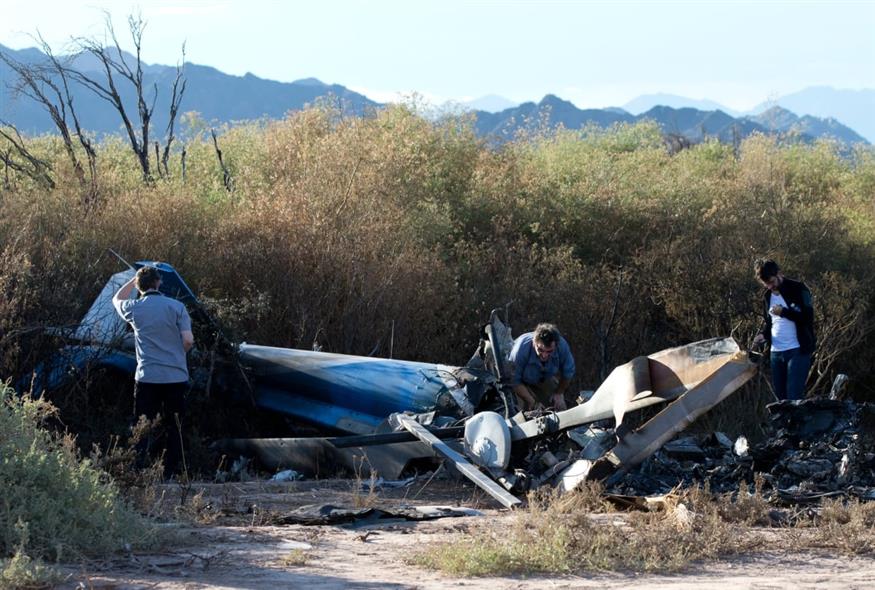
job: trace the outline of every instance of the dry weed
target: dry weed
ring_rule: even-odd
[[[312,559],[312,555],[308,552],[301,549],[293,549],[278,559],[277,563],[284,567],[306,566]]]
[[[865,502],[855,499],[825,499],[809,523],[800,524],[800,529],[804,530],[802,537],[802,546],[833,549],[844,555],[870,555],[875,553],[875,503]]]
[[[437,544],[413,557],[414,563],[460,575],[498,575],[535,572],[574,572],[599,570],[676,571],[695,561],[733,554],[758,546],[758,541],[744,536],[738,528],[722,520],[714,503],[683,494],[671,496],[658,511],[633,513],[614,517],[610,522],[599,522],[591,517],[588,506],[605,509],[592,495],[583,494],[564,498],[555,494],[530,495],[528,507],[518,512],[508,527],[487,526],[456,542]]]
[[[372,508],[376,506],[379,500],[378,487],[378,474],[376,470],[368,464],[369,475],[367,480],[363,479],[362,473],[368,458],[364,456],[355,460],[355,476],[351,483],[352,502],[354,507],[359,508]]]
[[[741,480],[737,493],[727,495],[718,501],[718,508],[721,517],[728,522],[738,523],[747,526],[769,526],[774,523],[770,515],[774,509],[762,493],[764,481],[760,473],[754,475],[753,490],[749,489],[747,482]]]

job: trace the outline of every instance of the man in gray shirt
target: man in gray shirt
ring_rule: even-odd
[[[151,421],[160,414],[168,437],[164,468],[165,478],[177,473],[182,452],[181,423],[189,376],[186,357],[194,342],[189,315],[183,303],[160,294],[161,277],[157,267],[145,266],[140,269],[133,278],[123,285],[113,297],[113,306],[122,318],[133,327],[137,362],[135,377],[135,417],[144,416]],[[153,443],[151,435],[139,447],[141,461],[145,459]],[[130,299],[135,285],[141,297]]]

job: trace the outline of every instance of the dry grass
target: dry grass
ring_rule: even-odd
[[[815,510],[797,510],[793,517],[774,521],[770,515],[777,510],[762,495],[762,481],[758,478],[751,487],[743,482],[736,493],[717,496],[702,488],[676,491],[648,504],[651,510],[618,514],[603,500],[598,486],[590,486],[568,495],[545,494],[529,496],[529,507],[515,514],[510,525],[483,523],[469,535],[450,542],[433,544],[410,559],[412,563],[458,575],[495,575],[597,571],[668,572],[682,570],[693,563],[758,551],[772,546],[774,535],[766,536],[766,527],[777,528],[783,545],[797,552],[826,549],[846,555],[871,555],[875,550],[875,504],[851,500],[826,500]]]
[[[365,481],[362,474],[365,470],[365,465],[367,461],[366,456],[360,459],[355,461],[355,478],[350,482],[351,487],[352,503],[355,508],[372,508],[376,506],[379,500],[378,479],[378,473],[368,463],[367,468],[369,475]]]
[[[414,558],[415,563],[459,575],[500,575],[516,573],[548,572],[553,573],[608,570],[622,570],[652,572],[676,571],[695,561],[734,554],[758,546],[758,541],[741,534],[738,528],[720,518],[716,505],[696,495],[679,494],[663,503],[662,510],[611,516],[608,522],[593,517],[592,509],[605,510],[605,506],[592,491],[564,496],[530,496],[528,509],[519,511],[508,530],[485,526],[466,539],[432,546]]]
[[[805,547],[830,549],[844,555],[875,555],[875,502],[862,502],[856,499],[845,500],[839,499],[825,499],[810,520],[802,521],[797,528],[798,540]]]
[[[770,514],[774,508],[763,495],[762,491],[764,482],[761,474],[756,474],[752,487],[744,481],[740,482],[737,493],[726,497],[713,499],[717,504],[720,517],[727,522],[740,524],[746,526],[769,526],[773,522]],[[707,487],[701,492],[704,498],[712,498]]]

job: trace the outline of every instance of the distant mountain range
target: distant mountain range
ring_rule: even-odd
[[[595,124],[604,127],[620,122],[631,123],[643,120],[652,120],[658,123],[665,133],[681,135],[694,142],[701,141],[705,138],[716,138],[727,143],[744,138],[756,132],[767,133],[793,134],[805,141],[826,137],[837,139],[847,144],[868,143],[864,138],[851,129],[831,118],[822,119],[808,115],[800,117],[788,110],[775,106],[757,116],[733,117],[720,110],[701,110],[693,108],[675,108],[667,106],[655,106],[635,116],[623,109],[579,109],[569,102],[548,94],[538,103],[528,102],[513,108],[495,113],[477,112],[477,130],[482,135],[510,136],[518,129],[526,125],[560,125],[570,129],[576,129],[588,124]]]
[[[752,111],[759,114],[772,106],[778,105],[794,112],[822,118],[833,118],[851,127],[871,143],[875,143],[875,89],[852,90],[818,86],[805,89],[759,105]]]
[[[734,117],[746,114],[741,112],[731,109],[719,103],[705,99],[692,99],[677,95],[662,93],[650,94],[640,96],[622,106],[622,109],[632,114],[637,115],[646,112],[656,106],[665,106],[678,109],[685,108],[692,108],[704,111],[712,111],[719,110]]]
[[[797,92],[766,101],[745,112],[736,111],[709,100],[697,100],[670,94],[659,94],[643,95],[624,105],[623,109],[633,114],[640,114],[658,105],[679,108],[691,107],[701,110],[720,110],[734,117],[745,116],[760,116],[774,107],[781,107],[794,113],[827,119],[833,119],[853,129],[870,142],[875,142],[875,89],[848,90],[821,86],[806,88]]]
[[[205,121],[221,123],[265,118],[282,118],[289,110],[299,110],[323,97],[335,96],[356,115],[362,114],[369,108],[379,107],[379,103],[339,85],[325,84],[314,78],[285,83],[263,79],[251,74],[232,76],[211,67],[187,63],[184,68],[187,85],[180,112],[197,111]],[[49,117],[34,101],[12,95],[9,86],[16,80],[16,75],[4,61],[0,60],[0,119],[13,123],[23,132],[34,134],[57,131]],[[81,87],[74,87],[74,102],[83,124],[90,130],[102,133],[115,133],[121,129],[118,114],[103,100]],[[151,65],[144,68],[144,86],[150,89],[154,83],[158,88],[153,129],[161,135],[167,126],[166,106],[169,99],[170,87],[175,77],[175,67]],[[38,49],[12,50],[0,45],[0,51],[23,63],[34,64],[46,58]],[[73,63],[75,68],[85,72],[97,70],[96,58],[85,56]],[[122,96],[130,106],[131,112],[136,113],[135,98],[131,92],[124,93],[120,84]],[[133,56],[125,55],[125,60],[134,60]]]
[[[695,143],[705,137],[715,137],[728,142],[743,138],[752,133],[793,133],[803,140],[831,137],[850,144],[867,141],[832,115],[839,104],[847,106],[848,117],[856,121],[867,137],[875,140],[875,90],[845,91],[822,88],[813,88],[775,101],[752,114],[742,115],[711,101],[696,101],[672,95],[650,95],[639,97],[621,108],[582,109],[553,95],[547,95],[539,103],[529,102],[517,105],[499,96],[491,95],[466,104],[476,114],[476,129],[483,136],[509,137],[522,126],[537,123],[574,129],[590,124],[602,126],[648,119],[656,121],[666,133],[682,134]],[[211,67],[186,63],[187,87],[181,111],[197,111],[203,119],[213,124],[265,118],[274,119],[324,98],[335,97],[351,114],[360,115],[382,105],[339,84],[326,84],[313,77],[285,84],[251,75],[231,76]],[[0,118],[28,134],[51,133],[56,131],[48,115],[32,100],[12,94],[10,87],[17,78],[9,66],[0,60]],[[120,131],[118,116],[105,102],[86,90],[79,88],[74,91],[74,102],[85,127],[96,132],[113,133]],[[160,137],[166,126],[166,104],[176,67],[147,64],[144,69],[146,87],[157,86],[158,91],[153,128]],[[0,45],[0,51],[19,62],[30,64],[38,63],[46,57],[37,49],[13,50]],[[82,71],[96,71],[99,65],[94,58],[86,55],[77,59],[73,66]],[[135,113],[134,95],[129,93],[122,95]],[[787,104],[797,105],[795,109],[785,108]],[[793,111],[807,113],[798,117]]]
[[[520,104],[504,97],[493,94],[491,94],[463,103],[464,106],[470,109],[493,113],[497,112],[518,106]]]

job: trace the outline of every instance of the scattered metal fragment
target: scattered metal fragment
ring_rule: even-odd
[[[355,509],[330,505],[308,505],[278,515],[273,518],[273,522],[278,525],[288,525],[292,524],[307,525],[321,525],[355,523],[361,525],[389,519],[399,519],[413,521],[433,520],[438,518],[472,516],[482,516],[481,512],[468,508],[440,506],[404,506],[393,508],[359,508]]]
[[[739,457],[744,457],[748,455],[749,448],[749,444],[747,438],[742,435],[736,439],[735,443],[731,445],[733,452]]]

